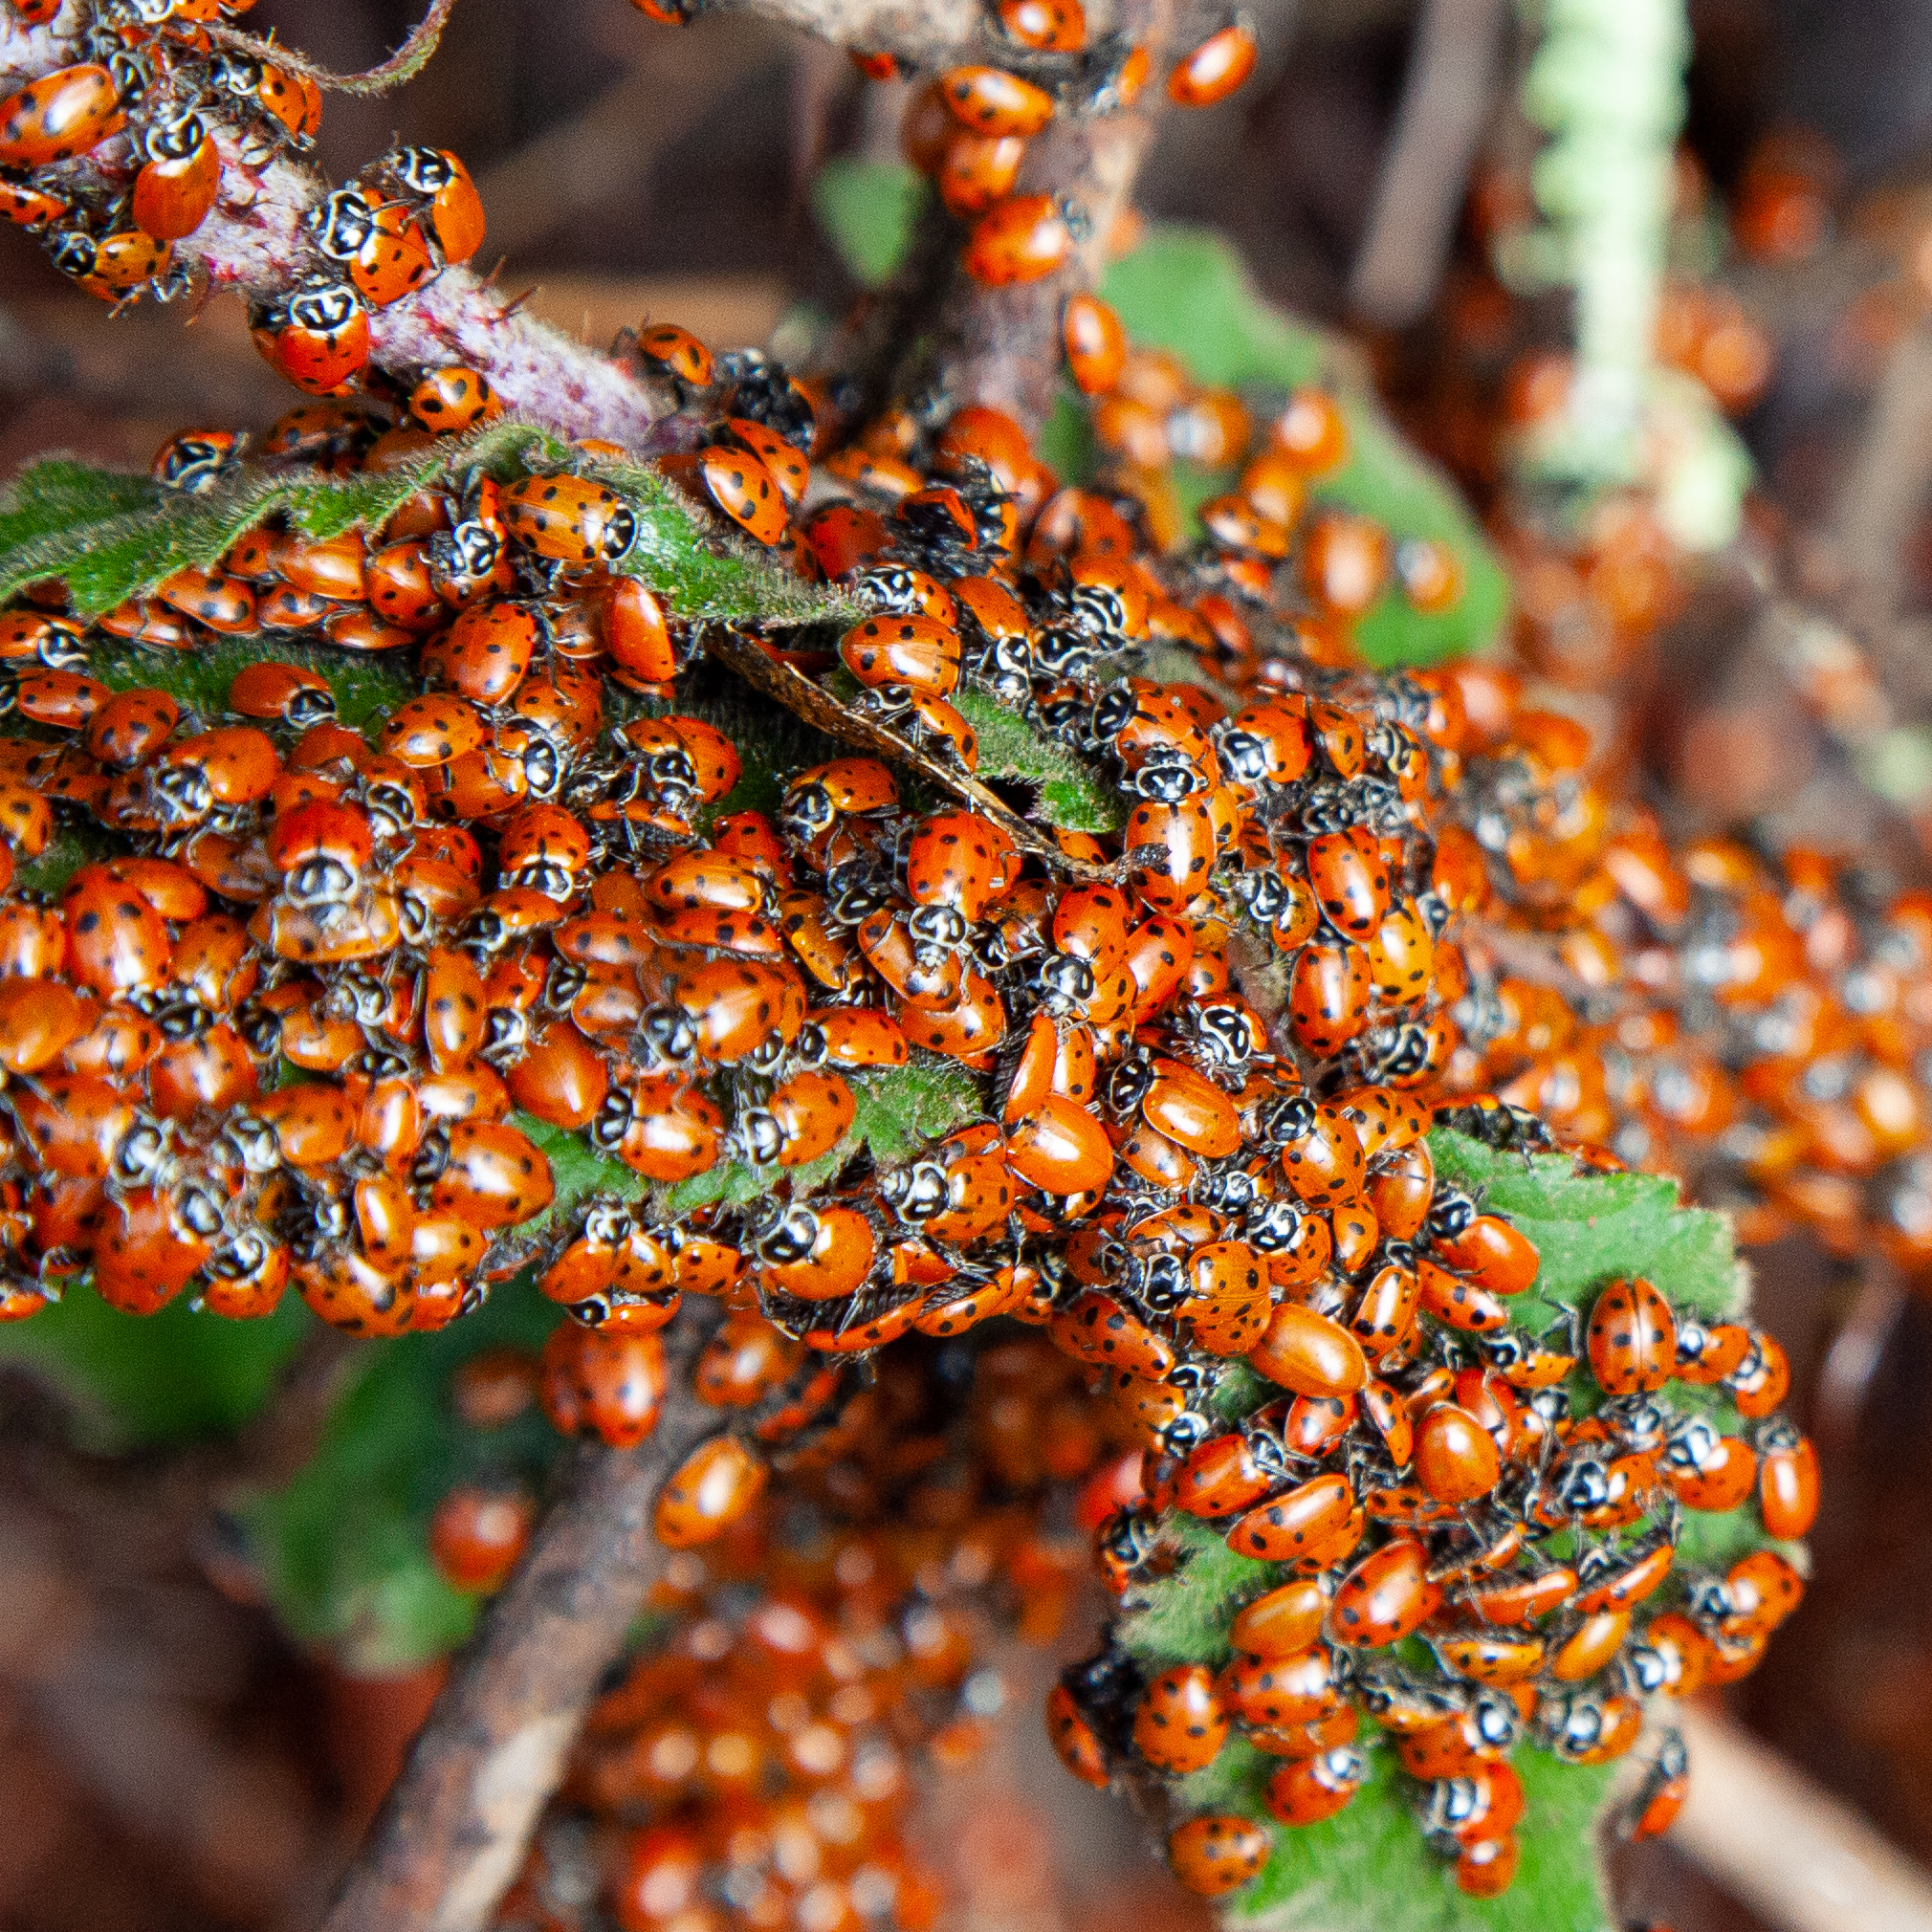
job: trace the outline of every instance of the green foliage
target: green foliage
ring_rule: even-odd
[[[811,196],[814,213],[852,277],[869,288],[888,280],[903,258],[927,194],[926,179],[908,165],[839,156],[823,165],[812,184]]]
[[[1175,1816],[1231,1810],[1268,1825],[1276,1844],[1262,1877],[1224,1906],[1225,1923],[1257,1932],[1597,1932],[1608,1923],[1592,1826],[1614,1779],[1614,1767],[1577,1767],[1526,1745],[1513,1759],[1526,1791],[1521,1868],[1511,1890],[1493,1901],[1469,1899],[1456,1888],[1452,1867],[1430,1852],[1410,1811],[1410,1795],[1392,1751],[1375,1732],[1364,1736],[1371,1774],[1352,1803],[1330,1821],[1293,1830],[1272,1824],[1262,1798],[1279,1761],[1233,1740],[1207,1769],[1177,1784]],[[1536,1285],[1511,1308],[1519,1325],[1535,1331],[1541,1296],[1554,1327],[1559,1305],[1587,1311],[1610,1280],[1643,1274],[1680,1309],[1709,1321],[1740,1316],[1747,1284],[1723,1216],[1680,1205],[1676,1182],[1658,1175],[1579,1172],[1569,1156],[1499,1152],[1461,1134],[1438,1129],[1429,1139],[1439,1180],[1476,1194],[1487,1209],[1505,1213],[1536,1243],[1543,1262]],[[1171,1575],[1135,1589],[1126,1600],[1113,1636],[1150,1675],[1187,1660],[1219,1666],[1231,1653],[1226,1630],[1236,1610],[1292,1575],[1292,1566],[1261,1564],[1234,1554],[1214,1526],[1174,1513],[1161,1529],[1181,1559]],[[1722,1515],[1686,1511],[1679,1546],[1679,1568],[1722,1570],[1767,1540],[1752,1505]],[[1214,1406],[1224,1416],[1241,1416],[1275,1393],[1242,1370],[1224,1378]],[[1721,1429],[1736,1430],[1739,1418],[1719,1391],[1673,1384],[1672,1405],[1706,1410]],[[1573,1408],[1587,1414],[1601,1398],[1586,1369],[1570,1386]]]
[[[1327,336],[1273,309],[1258,296],[1229,243],[1210,231],[1163,225],[1109,270],[1102,288],[1136,343],[1172,350],[1203,383],[1244,389],[1284,389],[1320,381],[1335,389],[1350,430],[1350,456],[1339,471],[1316,483],[1314,499],[1372,516],[1394,538],[1432,538],[1452,545],[1465,571],[1464,594],[1453,609],[1433,617],[1417,613],[1393,589],[1357,625],[1355,638],[1370,662],[1381,668],[1422,663],[1488,647],[1499,630],[1509,601],[1505,574],[1451,481],[1406,444]],[[1196,479],[1200,497],[1213,493]]]
[[[1038,797],[1028,816],[1056,827],[1096,834],[1117,830],[1124,822],[1118,793],[1071,753],[1035,732],[1022,715],[984,692],[960,690],[950,700],[977,734],[979,759],[977,775],[980,779],[1017,779],[1038,788]]]
[[[897,1068],[848,1071],[845,1076],[856,1100],[854,1124],[835,1147],[814,1161],[793,1169],[759,1168],[731,1161],[660,1191],[658,1212],[669,1218],[710,1204],[745,1205],[783,1181],[797,1194],[823,1184],[864,1147],[881,1166],[904,1163],[928,1142],[958,1128],[982,1110],[978,1084],[952,1064],[921,1056],[922,1064]]]
[[[274,1315],[253,1321],[231,1321],[193,1311],[180,1299],[150,1317],[137,1317],[115,1310],[90,1288],[76,1286],[60,1302],[22,1323],[0,1327],[0,1362],[21,1365],[55,1389],[71,1407],[74,1435],[83,1446],[99,1453],[161,1447],[236,1431],[262,1407],[308,1325],[307,1309],[291,1294]]]
[[[246,530],[277,512],[307,536],[325,539],[356,526],[378,528],[414,491],[476,469],[506,476],[521,465],[568,469],[607,481],[629,500],[638,518],[638,538],[623,566],[661,590],[677,615],[695,620],[735,617],[792,625],[847,613],[845,599],[810,588],[763,554],[702,516],[655,469],[620,460],[595,458],[532,425],[504,420],[454,438],[385,472],[337,478],[296,466],[243,466],[208,492],[188,494],[167,491],[149,479],[51,457],[27,468],[0,499],[0,600],[43,578],[63,578],[77,614],[98,616],[184,568],[211,566]]]
[[[240,670],[269,655],[260,637],[227,638],[217,636],[196,650],[157,652],[96,642],[90,648],[89,673],[117,691],[149,686],[165,690],[186,709],[209,720],[227,711],[227,692]],[[399,704],[417,693],[418,684],[405,668],[407,651],[392,655],[351,652],[301,642],[299,633],[274,641],[272,655],[282,662],[307,667],[326,677],[335,694],[340,721],[358,732],[375,732]]]
[[[1532,1293],[1586,1309],[1602,1284],[1620,1276],[1643,1275],[1657,1285],[1676,1307],[1708,1321],[1731,1318],[1744,1304],[1744,1276],[1733,1251],[1731,1226],[1720,1213],[1680,1206],[1678,1182],[1668,1177],[1639,1173],[1602,1175],[1577,1172],[1569,1156],[1500,1153],[1467,1137],[1439,1129],[1429,1140],[1438,1177],[1481,1197],[1488,1208],[1507,1214],[1536,1244],[1542,1263]],[[1673,1389],[1674,1401],[1692,1391]]]
[[[501,1430],[484,1433],[461,1425],[448,1404],[449,1378],[461,1362],[490,1347],[538,1348],[559,1313],[527,1287],[513,1284],[444,1331],[361,1345],[313,1455],[286,1484],[239,1497],[232,1505],[279,1619],[299,1641],[328,1648],[342,1668],[368,1676],[399,1671],[444,1655],[466,1637],[474,1621],[477,1600],[452,1590],[434,1570],[428,1553],[428,1526],[439,1499],[460,1482],[537,1482],[559,1444],[540,1413],[531,1410]]]

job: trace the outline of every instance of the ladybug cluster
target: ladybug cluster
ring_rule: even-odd
[[[1258,418],[1133,351],[1075,366],[1089,393],[1175,454],[1213,425],[1239,480],[1185,548],[1160,544],[1157,468],[1121,463],[1099,488],[1064,487],[996,409],[843,421],[838,394],[660,324],[625,344],[683,400],[667,476],[815,581],[831,581],[869,615],[785,636],[784,663],[953,775],[966,803],[937,801],[875,757],[837,757],[778,775],[768,808],[732,809],[743,760],[691,669],[703,634],[628,572],[650,507],[623,489],[622,452],[589,445],[533,470],[512,445],[415,491],[379,526],[311,541],[279,515],[91,624],[44,583],[0,619],[18,735],[5,744],[0,831],[22,861],[44,859],[57,820],[110,846],[57,886],[1,898],[0,1064],[8,1068],[9,1313],[30,1315],[83,1271],[117,1306],[146,1312],[184,1291],[216,1313],[266,1313],[291,1283],[321,1318],[363,1336],[437,1327],[524,1270],[566,1311],[538,1366],[541,1405],[558,1429],[634,1444],[662,1414],[669,1325],[689,1293],[725,1309],[694,1387],[729,1415],[666,1481],[655,1527],[672,1548],[714,1543],[846,1431],[865,1359],[908,1335],[940,1346],[1005,1314],[1150,1458],[1147,1491],[1102,1528],[1102,1569],[1130,1592],[1173,1565],[1175,1523],[1218,1519],[1237,1558],[1316,1585],[1321,1613],[1273,1658],[1325,1686],[1299,1717],[1254,1685],[1221,1718],[1314,1747],[1287,1761],[1347,1797],[1355,1703],[1451,1724],[1425,1808],[1464,1805],[1460,1739],[1501,1796],[1466,1813],[1464,1883],[1498,1891],[1512,1869],[1497,1712],[1579,1760],[1631,1747],[1640,1690],[1747,1664],[1798,1584],[1780,1557],[1692,1581],[1678,1642],[1627,1614],[1671,1572],[1680,1513],[1763,1490],[1789,1527],[1812,1506],[1809,1450],[1769,1424],[1782,1371],[1767,1338],[1700,1332],[1633,1283],[1647,1339],[1590,1348],[1605,1407],[1574,1421],[1557,1388],[1581,1350],[1529,1295],[1539,1261],[1507,1218],[1435,1180],[1426,1095],[1495,1046],[1476,911],[1490,904],[1497,813],[1546,827],[1542,799],[1472,722],[1485,673],[1460,669],[1376,677],[1358,668],[1350,629],[1392,573],[1419,608],[1454,600],[1454,564],[1307,501],[1348,445],[1334,400],[1300,391]],[[477,370],[402,370],[292,412],[261,443],[270,464],[374,474],[495,413]],[[1109,781],[1125,820],[1114,832],[1044,832],[982,804],[965,693],[991,700]],[[901,1159],[872,1153],[859,1112],[902,1078],[962,1083],[956,1124]],[[448,1573],[488,1584],[515,1558],[528,1512],[458,1496],[437,1526]],[[1125,1716],[1130,1673],[1107,1664],[1065,1732],[1069,1750],[1169,1771]],[[341,721],[329,649],[407,665],[422,687],[364,735]],[[218,711],[107,681],[165,652],[178,664],[240,654]],[[1519,1633],[1428,1673],[1350,1660],[1431,1625],[1455,1640],[1493,1623]],[[1656,1398],[1672,1373],[1764,1405],[1756,1442]],[[187,493],[229,472],[237,439],[205,431],[173,440],[156,473]],[[551,1153],[573,1139],[633,1178],[557,1206]],[[1178,1826],[1174,1861],[1192,1882],[1236,1867],[1191,1851],[1238,1828],[1221,1818]],[[1500,1103],[1454,1118],[1535,1144],[1543,1129]],[[1069,348],[1118,324],[1069,304]]]
[[[1533,1285],[1539,1258],[1521,1234],[1453,1189],[1409,1186],[1422,1218],[1372,1273],[1354,1309],[1318,1291],[1283,1304],[1247,1363],[1270,1383],[1236,1423],[1217,1422],[1192,1448],[1170,1438],[1145,1478],[1147,1494],[1102,1526],[1101,1549],[1122,1592],[1142,1591],[1189,1556],[1185,1518],[1200,1519],[1255,1568],[1252,1587],[1234,1582],[1224,1658],[1182,1662],[1151,1675],[1120,1640],[1066,1675],[1049,1705],[1048,1729],[1069,1770],[1102,1788],[1111,1777],[1178,1779],[1210,1766],[1234,1735],[1282,1763],[1266,1783],[1266,1812],[1282,1826],[1307,1827],[1342,1811],[1366,1780],[1372,1750],[1393,1749],[1430,1841],[1455,1861],[1458,1885],[1481,1898],[1507,1889],[1516,1869],[1524,1792],[1507,1759],[1526,1740],[1573,1764],[1604,1764],[1637,1745],[1650,1694],[1682,1695],[1745,1675],[1802,1593],[1801,1574],[1779,1550],[1759,1547],[1721,1570],[1677,1560],[1684,1512],[1729,1512],[1755,1499],[1766,1536],[1792,1540],[1808,1531],[1818,1504],[1814,1452],[1775,1412],[1789,1375],[1771,1337],[1736,1323],[1681,1319],[1643,1278],[1612,1282],[1590,1303],[1583,1333],[1516,1327],[1509,1305]],[[1194,1889],[1218,1895],[1256,1877],[1273,1846],[1260,1820],[1217,1813],[1176,1824],[1168,1842],[1175,1873]],[[1683,1794],[1683,1749],[1666,1731],[1626,1823],[1639,1836],[1666,1829]],[[1444,1124],[1477,1128],[1513,1119],[1502,1107],[1445,1109]],[[1672,1387],[1718,1390],[1741,1422],[1695,1395],[1673,1399]],[[1596,1405],[1573,1414],[1572,1388]]]
[[[0,206],[12,223],[39,233],[56,266],[93,295],[115,303],[149,293],[165,300],[187,291],[187,268],[174,260],[174,244],[196,232],[219,200],[225,165],[259,165],[278,152],[300,153],[311,147],[320,123],[321,92],[304,74],[216,49],[206,29],[250,11],[252,0],[107,0],[92,7],[72,49],[86,57],[41,75],[0,101]],[[10,0],[13,13],[31,25],[48,24],[61,11],[59,0]],[[225,156],[217,135],[231,144]]]
[[[708,1925],[799,1923],[917,1932],[936,1920],[938,1886],[905,1842],[918,1767],[968,1764],[1008,1694],[985,1657],[997,1633],[1050,1641],[1076,1588],[1084,1555],[1078,1537],[1050,1529],[1043,1506],[1050,1486],[1084,1480],[1117,1447],[1063,1355],[1022,1334],[894,1350],[833,1421],[782,1434],[783,1504],[767,1491],[695,1548],[681,1543],[646,1609],[650,1640],[591,1711],[573,1767],[495,1922],[560,1929],[604,1922],[644,1932],[698,1913]],[[438,1567],[462,1589],[492,1589],[513,1558],[528,1504],[499,1489],[467,1486],[446,1498],[430,1532]],[[699,1398],[722,1410],[768,1401],[805,1352],[747,1311],[717,1328],[692,1372]],[[494,1350],[463,1365],[450,1393],[459,1415],[477,1432],[495,1432],[537,1396],[553,1406],[552,1362]]]
[[[1493,667],[1452,670],[1471,729],[1459,808],[1470,888],[1498,938],[1470,948],[1471,988],[1457,1009],[1464,1043],[1444,1075],[1448,1087],[1495,1091],[1537,1114],[1563,1138],[1605,1145],[1632,1165],[1685,1176],[1702,1200],[1729,1209],[1745,1241],[1767,1243],[1802,1228],[1840,1257],[1877,1245],[1916,1275],[1932,1253],[1932,1175],[1924,1154],[1932,1068],[1932,903],[1811,848],[1761,849],[1712,837],[1672,847],[1650,812],[1618,799],[1594,772],[1589,735],[1568,719],[1523,704],[1518,677]]]
[[[176,297],[190,288],[189,265],[174,248],[200,230],[222,198],[225,168],[257,171],[277,156],[310,151],[320,124],[321,90],[303,71],[218,48],[207,31],[249,11],[254,0],[91,0],[85,24],[68,44],[86,57],[40,75],[0,101],[0,213],[41,237],[56,268],[106,302]],[[466,262],[481,244],[484,213],[473,184],[457,155],[429,147],[399,147],[320,200],[305,218],[314,269],[254,308],[251,325],[260,353],[296,385],[318,395],[341,394],[369,359],[369,314],[419,290],[447,264]],[[33,25],[47,24],[61,11],[57,0],[9,0],[14,13]]]

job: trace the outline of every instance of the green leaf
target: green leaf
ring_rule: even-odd
[[[260,1569],[273,1609],[297,1641],[327,1648],[343,1669],[370,1676],[399,1671],[443,1656],[468,1636],[478,1602],[447,1585],[429,1560],[427,1530],[436,1504],[462,1482],[538,1483],[559,1441],[534,1408],[500,1430],[482,1432],[460,1424],[447,1401],[450,1377],[461,1362],[489,1348],[538,1348],[560,1312],[525,1285],[500,1289],[484,1307],[440,1332],[362,1344],[310,1460],[284,1484],[241,1496],[231,1505]]]
[[[76,1286],[61,1301],[24,1322],[0,1328],[0,1360],[23,1366],[47,1382],[72,1406],[74,1434],[88,1449],[102,1453],[167,1445],[235,1432],[262,1408],[309,1323],[305,1306],[291,1292],[274,1315],[252,1321],[233,1321],[192,1311],[182,1298],[152,1316],[137,1317],[115,1310],[89,1287]]]
[[[115,690],[149,687],[165,690],[186,708],[208,719],[227,711],[227,692],[240,670],[271,654],[278,661],[307,667],[326,677],[336,697],[339,719],[351,729],[363,732],[377,728],[399,704],[417,693],[420,686],[405,663],[412,653],[374,654],[342,651],[324,645],[304,644],[297,635],[276,639],[269,649],[259,636],[237,638],[212,637],[203,648],[190,651],[148,651],[99,642],[92,647],[89,672]]]
[[[638,539],[617,568],[645,580],[663,596],[676,615],[690,620],[735,619],[793,626],[818,622],[855,623],[864,613],[864,606],[844,592],[810,585],[776,560],[775,553],[739,536],[716,516],[701,527],[698,510],[653,468],[619,459],[581,458],[575,467],[625,494],[638,514]]]
[[[908,165],[840,156],[824,163],[814,179],[810,194],[814,213],[853,278],[868,287],[886,282],[903,259],[927,193],[925,178]]]
[[[44,577],[64,577],[77,614],[97,616],[187,567],[210,567],[246,530],[279,511],[308,536],[322,540],[358,526],[376,529],[415,491],[477,469],[503,477],[532,464],[601,477],[626,496],[638,516],[638,538],[623,567],[661,591],[677,616],[693,620],[732,618],[788,625],[856,617],[858,607],[840,593],[810,587],[715,518],[706,519],[653,467],[594,457],[536,426],[507,419],[441,442],[422,455],[382,472],[339,478],[296,466],[241,468],[209,492],[187,494],[165,491],[148,479],[52,459],[28,469],[0,502],[0,599]],[[348,654],[331,651],[324,661],[333,675]]]
[[[1731,1224],[1718,1212],[1681,1207],[1678,1182],[1665,1176],[1639,1173],[1602,1175],[1577,1172],[1569,1156],[1501,1153],[1464,1135],[1439,1129],[1429,1137],[1438,1177],[1481,1197],[1485,1206],[1506,1214],[1537,1246],[1542,1264],[1532,1293],[1586,1308],[1600,1286],[1618,1276],[1643,1275],[1660,1289],[1674,1307],[1711,1321],[1732,1318],[1745,1303],[1745,1276],[1733,1251]],[[1672,1389],[1673,1401],[1691,1394],[1688,1385]]]
[[[949,699],[977,734],[979,761],[976,775],[982,780],[1019,780],[1037,788],[1038,797],[1027,815],[1060,828],[1097,834],[1118,829],[1125,820],[1117,791],[1071,753],[1035,732],[1023,716],[986,693],[961,689]]]
[[[1614,1778],[1614,1767],[1574,1767],[1537,1748],[1520,1748],[1513,1761],[1525,1790],[1526,1817],[1519,1831],[1523,1860],[1513,1886],[1498,1899],[1475,1899],[1456,1888],[1453,1864],[1431,1852],[1409,1809],[1398,1763],[1389,1745],[1376,1739],[1367,1747],[1370,1774],[1351,1804],[1329,1820],[1293,1829],[1274,1826],[1274,1853],[1260,1877],[1223,1907],[1223,1923],[1245,1932],[1599,1932],[1611,1922],[1591,1827]],[[1262,1798],[1268,1779],[1283,1761],[1232,1742],[1208,1770],[1181,1783],[1182,1802],[1188,1811],[1234,1810],[1265,1818]]]
[[[855,1122],[839,1143],[817,1160],[793,1169],[762,1168],[729,1162],[661,1191],[657,1212],[668,1218],[710,1204],[744,1205],[783,1180],[798,1194],[824,1182],[865,1146],[881,1166],[899,1164],[914,1156],[927,1143],[955,1130],[983,1110],[979,1083],[950,1063],[922,1058],[922,1064],[894,1068],[847,1071],[845,1077],[855,1098]]]
[[[1355,626],[1355,640],[1371,663],[1382,669],[1487,648],[1499,631],[1508,604],[1507,578],[1451,480],[1405,443],[1328,336],[1274,309],[1259,296],[1230,244],[1211,231],[1163,225],[1109,271],[1102,290],[1137,343],[1173,350],[1203,384],[1247,389],[1284,389],[1320,381],[1335,390],[1350,430],[1350,456],[1341,470],[1316,483],[1313,498],[1372,516],[1394,538],[1430,538],[1451,544],[1464,567],[1465,588],[1455,608],[1432,617],[1414,611],[1396,590],[1388,591]]]

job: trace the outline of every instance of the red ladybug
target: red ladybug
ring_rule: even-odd
[[[1648,1282],[1640,1278],[1613,1282],[1599,1295],[1592,1309],[1587,1334],[1588,1356],[1596,1380],[1606,1393],[1617,1395],[1655,1392],[1662,1388],[1675,1372],[1677,1350],[1676,1322],[1667,1300]]]
[[[1015,195],[991,209],[975,225],[964,252],[963,263],[969,274],[986,286],[999,287],[1032,281],[1052,274],[1069,259],[1085,221],[1076,211],[1046,194]]]
[[[319,396],[343,395],[369,358],[370,339],[367,307],[355,288],[340,281],[305,288],[258,313],[251,324],[252,339],[263,357],[299,388]]]

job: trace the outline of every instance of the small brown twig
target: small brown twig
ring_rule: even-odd
[[[1438,284],[1452,238],[1471,161],[1488,117],[1506,10],[1503,0],[1427,0],[1416,25],[1394,131],[1382,164],[1371,223],[1352,268],[1348,296],[1353,313],[1380,325],[1397,327],[1416,319],[1427,307]]]
[[[1051,868],[1083,884],[1110,883],[1111,869],[1068,855],[1048,836],[1018,815],[973,776],[939,763],[895,732],[850,711],[791,666],[776,660],[761,648],[725,626],[714,625],[704,632],[705,650],[757,690],[827,736],[907,766],[928,781],[996,823],[1019,847],[1039,857]]]
[[[390,56],[375,67],[356,75],[339,75],[326,70],[295,50],[272,38],[265,39],[218,23],[210,23],[203,29],[210,42],[231,51],[246,54],[304,77],[329,91],[372,97],[406,82],[422,70],[435,51],[456,0],[432,0],[427,13]]]
[[[519,1569],[492,1602],[451,1674],[324,1921],[324,1932],[481,1932],[519,1868],[540,1811],[562,1777],[566,1752],[604,1672],[615,1658],[669,1553],[652,1535],[653,1502],[664,1480],[720,1421],[690,1393],[690,1370],[704,1333],[700,1318],[688,1309],[665,1332],[669,1391],[654,1433],[634,1450],[580,1443],[566,1459],[556,1488]]]

